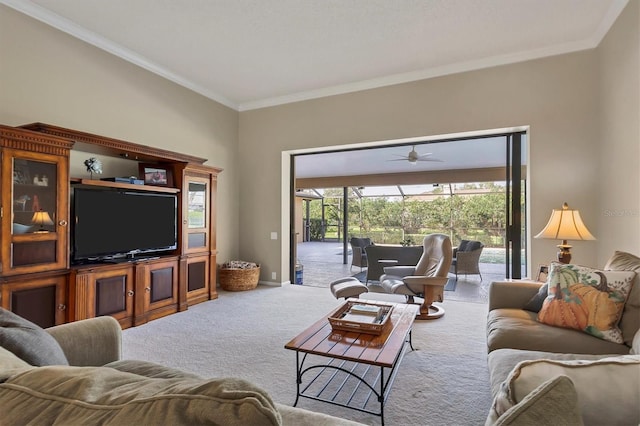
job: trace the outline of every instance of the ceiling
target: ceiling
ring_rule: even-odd
[[[4,4],[225,105],[241,111],[349,92],[592,48],[596,47],[626,4],[628,0],[187,0],[0,0]]]
[[[504,166],[506,155],[506,138],[502,137],[494,137],[475,138],[437,143],[431,142],[412,145],[402,145],[379,148],[368,148],[344,151],[336,151],[295,156],[295,162],[296,178],[312,178],[338,176],[352,176],[376,174],[403,173],[425,171],[435,171],[499,167]],[[414,164],[409,163],[406,157],[414,147],[419,155],[431,154],[426,159],[436,159],[441,161],[419,161]],[[522,164],[527,164],[524,158]]]

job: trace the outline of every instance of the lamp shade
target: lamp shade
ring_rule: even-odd
[[[534,237],[537,238],[567,240],[595,240],[595,238],[589,231],[583,222],[580,215],[579,211],[570,209],[567,203],[564,203],[562,210],[553,210],[550,218],[547,224],[543,230]]]
[[[38,225],[42,228],[46,225],[53,225],[53,222],[48,212],[44,211],[36,211],[33,216],[31,220],[31,221],[34,225]]]

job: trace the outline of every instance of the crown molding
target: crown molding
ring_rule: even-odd
[[[80,26],[67,19],[29,1],[21,0],[0,0],[0,3],[90,44],[164,78],[232,109],[241,112],[332,96],[373,89],[454,74],[505,65],[596,48],[602,40],[627,4],[629,0],[615,0],[594,34],[590,38],[560,45],[503,55],[472,61],[461,62],[433,68],[388,76],[281,96],[245,102],[235,102],[187,79],[126,48]]]
[[[475,61],[462,62],[413,72],[404,73],[315,90],[266,99],[243,103],[239,104],[239,111],[246,111],[275,106],[326,97],[373,89],[449,75],[478,70],[564,54],[595,48],[597,44],[591,39],[551,47],[486,58]]]

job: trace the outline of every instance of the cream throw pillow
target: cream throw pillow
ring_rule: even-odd
[[[577,399],[577,394],[573,384],[567,376],[559,376],[545,382],[530,393],[520,402],[510,407],[499,417],[495,416],[492,412],[488,418],[485,426],[505,426],[509,425],[526,426],[552,425],[573,426],[583,426]]]
[[[624,308],[623,314],[619,326],[622,332],[625,343],[630,347],[635,334],[640,328],[640,257],[634,255],[630,253],[619,251],[615,251],[604,267],[605,270],[628,271],[634,271],[637,273],[630,293]]]
[[[573,383],[577,392],[581,415],[585,425],[638,425],[640,421],[640,355],[624,355],[594,361],[574,360],[570,361],[544,360],[523,361],[517,364],[503,384],[494,401],[493,409],[498,417],[502,415],[510,408],[521,401],[536,388],[545,382],[560,375],[568,376]]]

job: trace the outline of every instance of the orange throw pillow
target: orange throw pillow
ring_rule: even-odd
[[[552,263],[548,281],[548,294],[539,313],[537,318],[539,322],[549,325],[580,330],[599,338],[616,343],[623,343],[622,334],[618,326],[625,303],[632,287],[634,278],[636,273],[632,271],[602,271],[577,265]]]

